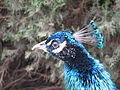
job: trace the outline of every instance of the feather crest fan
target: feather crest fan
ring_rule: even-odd
[[[85,43],[93,46],[97,46],[99,48],[103,48],[103,36],[100,32],[100,31],[97,27],[97,26],[92,19],[89,24],[84,28],[79,31],[74,33],[73,35],[77,41],[82,42],[80,43]]]

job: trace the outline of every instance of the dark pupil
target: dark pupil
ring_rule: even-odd
[[[52,46],[55,48],[58,48],[59,46],[57,42],[53,42]]]

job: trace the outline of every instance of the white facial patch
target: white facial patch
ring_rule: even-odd
[[[51,41],[47,43],[47,46],[51,45],[51,44],[53,40],[51,40]]]
[[[53,53],[58,53],[62,51],[64,47],[65,49],[67,42],[68,41],[64,41],[64,42],[58,45],[60,46],[56,49],[52,50]]]

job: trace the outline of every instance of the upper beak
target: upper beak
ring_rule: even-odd
[[[44,51],[47,52],[46,43],[45,45],[46,40],[44,41],[43,41],[37,44],[32,47],[32,50],[39,49]]]

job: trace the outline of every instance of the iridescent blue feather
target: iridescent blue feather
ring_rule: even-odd
[[[93,20],[91,20],[90,23],[90,25],[93,29],[93,33],[94,33],[93,37],[97,37],[96,38],[98,41],[98,46],[97,44],[98,48],[103,48],[103,36],[100,32],[100,31],[97,27],[97,26]]]
[[[77,32],[75,32],[73,36],[77,39],[76,40],[80,41],[78,42],[89,44],[95,46],[99,48],[103,48],[103,36],[100,31],[97,27],[97,26],[93,20],[91,20],[89,24],[89,25]]]

